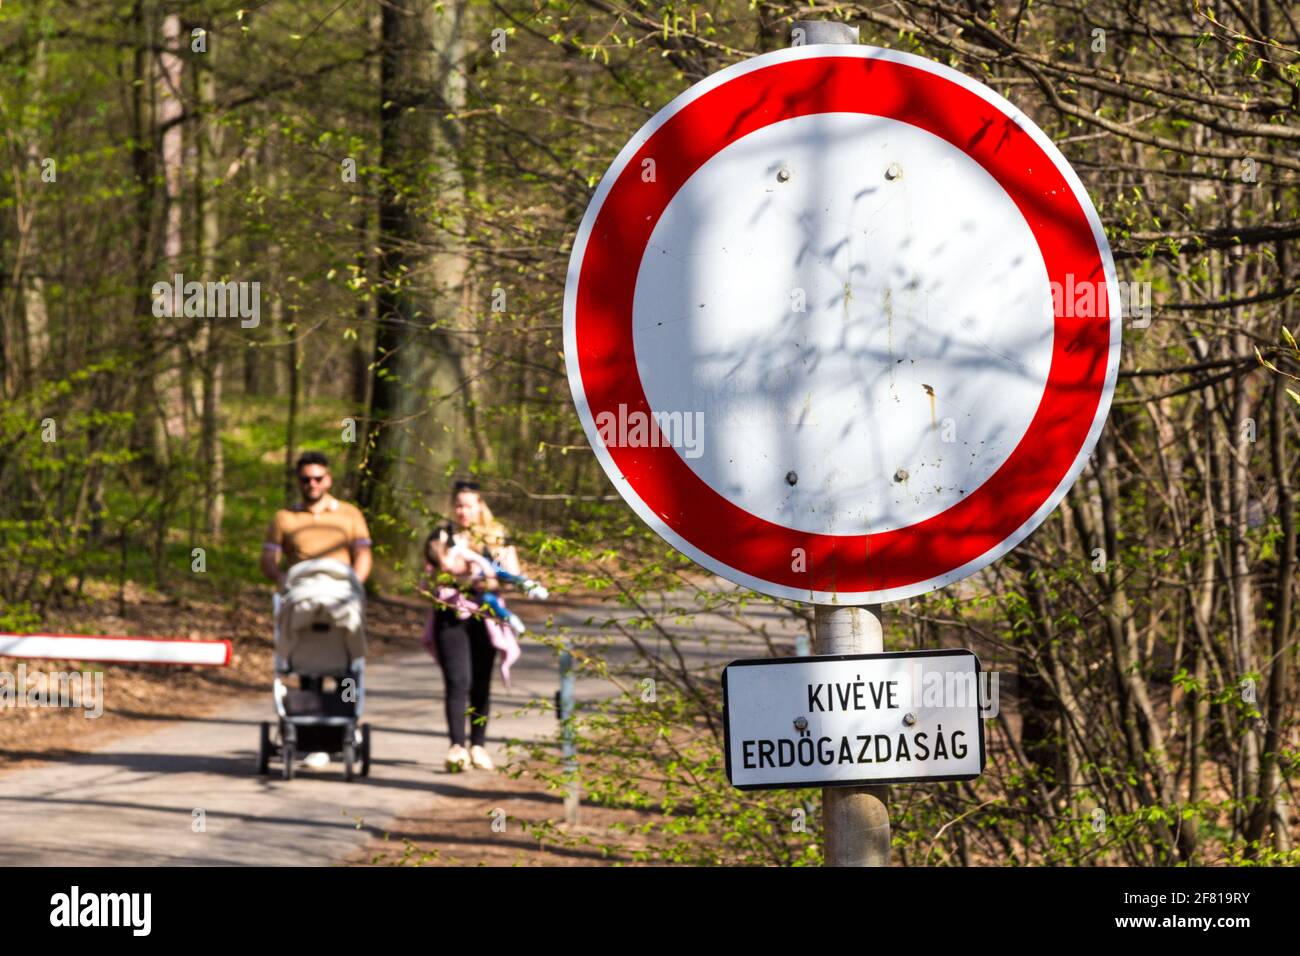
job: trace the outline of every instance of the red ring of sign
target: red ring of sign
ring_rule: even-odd
[[[1099,290],[1094,317],[1055,316],[1053,353],[1045,390],[1031,425],[1005,463],[978,488],[940,514],[907,527],[874,534],[841,536],[790,529],[746,512],[709,487],[665,441],[644,447],[608,447],[609,453],[640,499],[689,544],[745,574],[791,588],[840,593],[863,593],[907,586],[951,572],[992,550],[1020,528],[1049,499],[1075,463],[1091,429],[1107,376],[1111,331],[1103,264],[1090,224],[1066,178],[1035,140],[991,102],[951,80],[912,66],[873,58],[823,56],[782,62],[742,74],[706,92],[671,116],[629,159],[596,215],[583,255],[576,300],[575,340],[581,378],[592,419],[604,411],[650,414],[633,349],[633,301],[640,264],[653,229],[679,187],[714,154],[744,136],[775,122],[822,112],[865,113],[905,122],[934,134],[966,152],[995,179],[1019,208],[1037,241],[1050,282],[1095,282]],[[655,182],[642,181],[643,159],[655,160]],[[792,571],[794,549],[804,549],[807,570]]]

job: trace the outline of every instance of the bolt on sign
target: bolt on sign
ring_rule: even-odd
[[[574,242],[564,303],[565,357],[572,393],[588,439],[613,484],[637,514],[678,550],[724,578],[773,596],[823,604],[873,604],[907,599],[958,581],[988,565],[1026,538],[1060,502],[1085,465],[1107,416],[1117,374],[1122,321],[1115,269],[1099,218],[1080,181],[1047,136],[1003,97],[952,69],[912,55],[864,46],[812,45],[780,50],[733,65],[689,88],[657,113],[627,144],[598,185]],[[1079,310],[1053,289],[1088,290],[1091,307]]]

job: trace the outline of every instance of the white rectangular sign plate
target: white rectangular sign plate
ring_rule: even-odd
[[[723,672],[726,771],[731,784],[742,790],[838,786],[972,779],[982,773],[985,757],[980,701],[987,696],[976,655],[967,649],[745,660],[732,662]]]

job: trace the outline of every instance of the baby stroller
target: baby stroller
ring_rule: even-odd
[[[286,575],[284,593],[274,595],[275,642],[273,697],[279,724],[261,723],[258,773],[267,773],[273,755],[281,759],[283,780],[292,779],[298,754],[323,751],[342,762],[345,779],[351,781],[357,768],[361,776],[367,776],[370,768],[370,726],[359,723],[364,706],[365,598],[363,586],[349,565],[332,559],[314,559],[295,564]],[[286,680],[296,674],[300,687],[290,687]]]

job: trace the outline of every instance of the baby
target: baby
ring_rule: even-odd
[[[453,545],[447,550],[448,556],[454,555],[475,568],[475,578],[486,578],[493,575],[497,580],[520,587],[530,599],[546,600],[550,594],[546,588],[534,580],[510,573],[485,555],[475,551],[459,540],[453,539]],[[504,599],[495,591],[483,590],[481,601],[495,617],[506,622],[516,633],[522,635],[527,630],[524,622],[506,606]],[[430,553],[428,557],[432,565],[437,566],[436,558]]]

